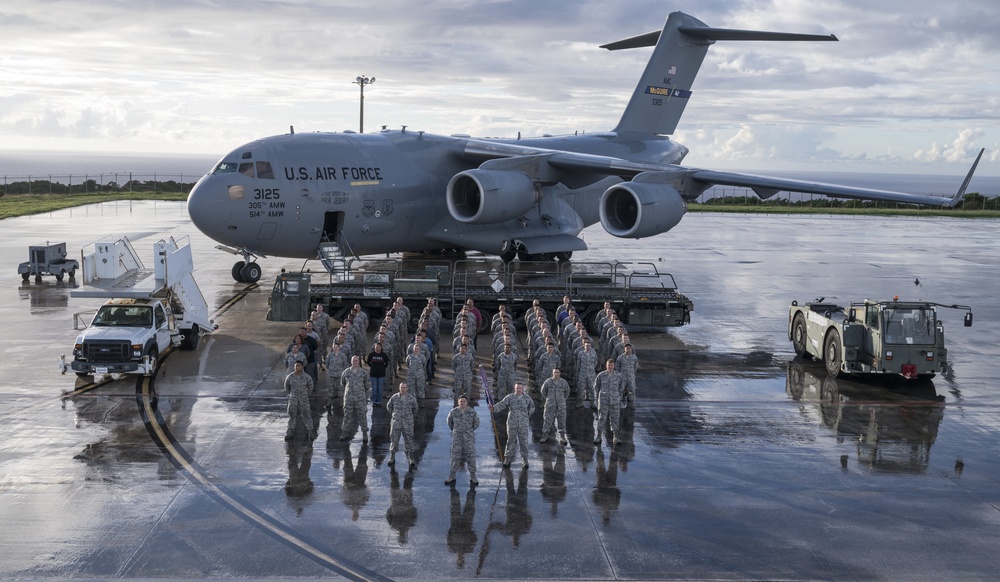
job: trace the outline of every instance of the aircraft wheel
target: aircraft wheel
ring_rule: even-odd
[[[530,255],[524,248],[519,246],[517,250],[517,257],[519,261],[529,261],[533,255]]]
[[[246,264],[244,261],[237,261],[233,266],[232,271],[232,275],[233,279],[237,282],[245,282],[242,275],[242,271]]]
[[[807,334],[806,325],[802,313],[797,313],[793,321],[792,328],[792,340],[794,351],[796,355],[807,359],[811,359],[811,355],[806,350]]]
[[[257,263],[252,262],[245,265],[241,271],[241,277],[244,282],[252,284],[256,283],[260,280],[262,273],[261,269]]]
[[[501,245],[499,256],[504,263],[510,263],[517,257],[517,244],[512,240],[505,240]]]
[[[23,282],[24,281],[28,281],[30,278],[30,274],[28,273],[23,273],[21,274]]]
[[[840,334],[836,329],[832,329],[827,336],[824,345],[824,359],[827,372],[832,376],[838,375],[841,370],[843,352]]]
[[[567,262],[571,260],[573,253],[572,251],[566,251],[564,252],[559,252],[555,253],[555,259],[561,262]]]

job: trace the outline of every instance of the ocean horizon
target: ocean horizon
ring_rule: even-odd
[[[174,181],[184,183],[194,183],[213,168],[221,156],[195,154],[81,153],[77,152],[7,151],[0,150],[0,176],[4,183],[32,180],[49,180],[54,182],[78,184],[90,179],[102,184],[113,182],[122,184],[131,179],[142,181]],[[960,185],[964,176],[862,172],[751,170],[747,173],[789,178],[800,180],[912,193],[951,196]],[[990,198],[1000,196],[1000,176],[984,176],[976,173],[967,190]],[[717,186],[707,192],[710,196],[731,195],[744,195],[748,189]]]

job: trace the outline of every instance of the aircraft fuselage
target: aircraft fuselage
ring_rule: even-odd
[[[377,134],[329,133],[301,133],[264,138],[245,145],[228,154],[198,182],[188,197],[188,209],[195,226],[219,243],[260,256],[315,258],[321,241],[336,242],[345,255],[357,256],[404,251],[424,251],[446,248],[475,249],[499,254],[502,241],[556,233],[572,236],[599,220],[597,201],[608,186],[621,180],[601,175],[577,177],[556,196],[546,196],[539,186],[539,202],[525,214],[497,224],[467,224],[452,218],[444,195],[452,175],[477,167],[492,155],[467,151],[468,138],[437,136],[420,132],[387,130]],[[489,140],[509,158],[523,147],[526,153],[540,149],[608,155],[642,152],[650,162],[678,163],[687,150],[666,138],[625,144],[614,134],[521,140]]]

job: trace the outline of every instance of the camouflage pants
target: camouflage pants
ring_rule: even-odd
[[[310,432],[314,429],[311,414],[310,403],[308,394],[294,392],[289,395],[287,410],[289,417],[288,425],[286,435],[293,435],[295,431],[299,419],[301,419],[307,431]]]

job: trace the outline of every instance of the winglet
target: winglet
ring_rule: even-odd
[[[946,206],[949,208],[953,208],[963,201],[965,193],[980,160],[986,149],[982,148],[968,173],[959,190]]]

